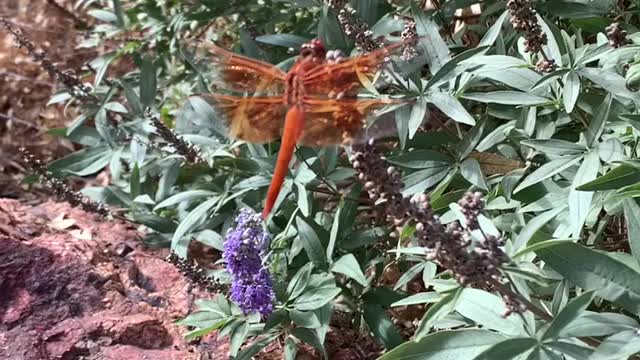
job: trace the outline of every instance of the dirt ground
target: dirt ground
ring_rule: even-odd
[[[193,311],[193,299],[209,297],[189,282],[170,264],[163,260],[168,250],[152,250],[141,247],[137,230],[127,223],[109,222],[63,203],[48,201],[34,207],[23,204],[16,200],[0,199],[0,286],[3,290],[0,294],[0,358],[32,360],[58,359],[206,359],[215,354],[226,353],[226,343],[218,343],[212,338],[200,344],[188,344],[183,337],[185,329],[172,323]]]
[[[74,113],[67,111],[66,115],[62,106],[46,106],[50,96],[55,93],[58,87],[45,70],[31,60],[24,49],[17,49],[12,36],[1,27],[0,37],[0,197],[31,199],[42,197],[38,191],[34,193],[20,183],[25,173],[23,163],[16,150],[23,145],[45,161],[57,158],[73,150],[73,146],[69,143],[47,134],[48,130],[63,126],[71,120]],[[79,71],[84,63],[92,58],[95,54],[86,50],[74,50],[78,38],[77,21],[48,0],[2,0],[0,4],[0,15],[22,30],[38,47],[44,50],[55,65],[66,71],[70,70]],[[56,4],[67,6],[74,1],[57,0]]]

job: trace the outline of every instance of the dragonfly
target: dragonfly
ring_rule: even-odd
[[[287,174],[292,157],[298,145],[317,147],[352,144],[362,141],[367,137],[369,119],[378,111],[391,105],[403,105],[411,100],[385,97],[369,98],[357,97],[364,88],[370,88],[382,69],[389,63],[391,58],[416,41],[415,38],[401,41],[355,57],[335,60],[327,57],[327,51],[322,41],[317,38],[301,46],[300,53],[290,70],[286,72],[271,64],[236,54],[209,42],[204,43],[207,55],[228,93],[208,93],[199,95],[209,103],[223,120],[229,137],[256,144],[270,143],[280,138],[281,142],[271,183],[268,190],[262,215],[266,221],[273,208]]]

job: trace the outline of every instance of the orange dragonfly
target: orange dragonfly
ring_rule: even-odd
[[[225,87],[235,95],[216,93],[200,95],[218,111],[226,123],[230,137],[252,143],[269,143],[281,137],[281,143],[274,173],[268,192],[262,216],[266,220],[271,211],[280,191],[297,144],[309,146],[322,146],[353,143],[367,133],[367,120],[375,111],[390,105],[407,103],[407,100],[384,98],[357,98],[358,94],[390,60],[390,56],[395,55],[416,39],[410,39],[381,48],[369,53],[340,61],[327,60],[325,47],[320,40],[315,39],[303,46],[292,68],[287,73],[273,65],[238,55],[223,49],[211,43],[204,44]]]

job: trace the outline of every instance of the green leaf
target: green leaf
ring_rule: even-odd
[[[580,18],[584,17],[588,18],[592,18],[596,15],[609,13],[610,9],[607,2],[584,2],[572,0],[554,0],[556,1],[546,2],[541,6],[549,13],[559,17],[570,19]]]
[[[78,176],[86,176],[94,174],[108,165],[114,152],[106,145],[98,145],[96,146],[87,148],[77,151],[66,156],[49,164],[47,169],[50,171],[56,176],[67,174],[72,174]]]
[[[96,73],[94,81],[94,87],[98,87],[101,83],[105,76],[108,68],[111,63],[115,60],[117,56],[115,52],[110,52],[104,54],[97,58],[91,61],[91,66],[96,69]]]
[[[117,24],[120,28],[125,26],[125,16],[124,11],[122,7],[121,2],[120,0],[113,0],[113,4],[114,12],[116,16],[117,20]]]
[[[489,190],[486,183],[479,163],[476,159],[468,158],[463,161],[460,165],[460,174],[468,181],[472,184],[479,188],[485,190]]]
[[[445,316],[454,311],[459,291],[457,291],[447,295],[439,302],[430,306],[424,314],[414,334],[415,340],[419,341],[428,335],[431,329],[437,321],[441,320]]]
[[[424,268],[426,264],[425,262],[421,262],[416,264],[409,269],[403,272],[399,279],[397,281],[392,290],[396,290],[407,284],[419,274],[422,273]]]
[[[566,113],[571,113],[573,110],[578,98],[580,91],[581,84],[580,79],[577,73],[573,71],[571,71],[564,76],[563,102],[565,109]]]
[[[352,229],[355,219],[358,214],[358,209],[359,203],[358,199],[362,190],[362,186],[360,183],[356,183],[350,190],[346,197],[341,198],[331,228],[330,237],[326,252],[328,261],[332,261],[335,247],[339,241],[342,248],[344,245],[344,240],[347,235],[353,235]]]
[[[62,92],[60,93],[54,94],[49,100],[46,105],[47,106],[65,102],[73,97],[70,93],[66,92]]]
[[[613,334],[621,331],[635,329],[639,326],[638,322],[631,318],[622,314],[612,313],[600,313],[585,311],[583,315],[578,318],[565,327],[562,331],[562,336],[567,337],[605,336]]]
[[[606,173],[606,174],[595,179],[576,188],[577,190],[584,191],[593,191],[614,190],[619,189],[625,186],[635,184],[640,182],[640,169],[627,165],[623,164]]]
[[[323,344],[320,340],[317,333],[311,329],[300,327],[295,327],[291,332],[292,335],[304,342],[319,350],[323,355],[324,358],[326,358],[326,352]]]
[[[135,199],[140,193],[141,189],[140,178],[140,169],[139,171],[138,163],[136,162],[132,171],[130,179],[130,193],[131,199]]]
[[[271,34],[267,35],[262,35],[255,38],[255,41],[267,44],[289,48],[299,49],[303,44],[308,42],[308,39],[297,35],[291,34]]]
[[[559,69],[547,74],[534,84],[531,89],[532,91],[542,87],[543,85],[547,85],[548,84],[557,78],[566,74],[572,70],[566,69]]]
[[[461,96],[466,99],[483,103],[493,103],[509,105],[529,106],[545,104],[551,102],[550,99],[529,93],[516,91],[502,90],[501,91],[497,91],[482,93],[467,93]]]
[[[543,340],[555,339],[561,336],[562,330],[569,326],[569,324],[581,316],[592,301],[595,295],[594,291],[587,291],[570,301],[554,318],[542,336]]]
[[[295,360],[296,358],[297,353],[298,349],[296,342],[291,336],[289,336],[285,339],[284,354],[284,360]]]
[[[566,206],[560,206],[545,212],[539,214],[535,217],[527,222],[527,224],[523,227],[518,236],[513,244],[513,250],[517,251],[524,246],[528,245],[530,241],[538,231],[544,226],[548,224],[553,219],[566,209]]]
[[[180,325],[191,326],[199,328],[208,328],[214,326],[214,328],[218,328],[222,326],[229,321],[229,319],[226,314],[221,313],[213,311],[197,311],[192,313],[187,317],[177,322]]]
[[[548,40],[545,49],[550,56],[555,62],[558,66],[562,67],[563,63],[562,58],[562,51],[559,47],[564,44],[559,39],[560,34],[558,32],[554,32],[553,29],[558,29],[555,27],[551,28],[545,20],[541,16],[536,14],[536,18]]]
[[[409,122],[412,112],[412,108],[408,106],[403,106],[395,111],[395,121],[398,133],[398,137],[400,142],[401,148],[404,149],[406,145],[407,139],[409,132]]]
[[[260,336],[256,338],[253,342],[244,348],[238,354],[235,360],[250,360],[264,348],[271,343],[280,336],[281,332],[272,332]]]
[[[445,166],[449,164],[450,160],[448,157],[436,151],[431,150],[421,149],[422,150],[417,150],[405,152],[400,155],[389,158],[388,161],[393,164],[407,168],[418,169],[425,169]]]
[[[230,338],[230,347],[229,352],[231,356],[236,356],[240,348],[244,342],[248,334],[249,330],[249,324],[245,321],[243,321],[238,325],[231,331]]]
[[[635,330],[627,330],[611,336],[604,340],[588,360],[613,360],[626,359],[640,351],[640,338],[638,335],[638,331],[634,329]]]
[[[374,227],[360,230],[356,230],[349,233],[341,243],[341,247],[346,250],[352,250],[363,247],[363,246],[375,243],[375,242],[380,240],[388,231],[381,227]]]
[[[479,144],[483,137],[486,124],[486,120],[482,119],[481,121],[476,124],[473,128],[466,132],[462,140],[456,147],[457,158],[460,162],[467,157],[476,147]]]
[[[606,90],[614,97],[622,101],[629,99],[638,102],[638,94],[629,91],[626,87],[624,78],[616,73],[598,68],[584,67],[577,71],[582,75]]]
[[[186,258],[187,256],[187,251],[190,240],[186,235],[194,230],[198,226],[203,223],[209,213],[217,204],[220,198],[217,196],[209,199],[195,208],[181,221],[172,238],[171,243],[171,249],[181,257]]]
[[[532,252],[536,252],[537,250],[542,249],[547,247],[551,247],[558,243],[572,241],[572,239],[561,239],[557,240],[553,239],[554,240],[547,240],[536,242],[515,253],[511,258],[516,259],[525,255]]]
[[[316,328],[320,326],[320,322],[317,315],[313,312],[309,311],[299,311],[292,308],[288,313],[290,319],[298,326],[312,329]]]
[[[205,229],[196,235],[196,240],[219,251],[224,251],[224,240],[222,236],[218,233],[214,231],[209,229]]]
[[[521,141],[522,145],[529,147],[546,154],[555,155],[575,155],[583,153],[589,149],[581,145],[576,143],[563,140],[555,139],[533,139],[531,140],[525,140]]]
[[[114,138],[113,140],[112,128],[109,126],[106,109],[102,108],[96,112],[94,121],[94,125],[101,138],[105,140],[110,146],[113,146]]]
[[[224,322],[220,322],[211,326],[194,330],[190,331],[184,335],[186,341],[187,340],[193,340],[204,336],[210,333],[224,325]]]
[[[381,306],[376,304],[365,303],[363,317],[370,330],[374,335],[376,339],[380,340],[384,345],[386,349],[392,349],[404,342],[400,334],[399,334],[392,321]]]
[[[590,209],[593,196],[593,192],[586,192],[578,190],[576,188],[596,178],[600,168],[600,161],[598,153],[593,151],[586,155],[582,164],[578,170],[573,180],[572,187],[569,193],[568,199],[570,224],[574,236],[579,236]]]
[[[432,103],[446,115],[457,122],[473,126],[476,122],[474,118],[470,115],[461,103],[453,96],[451,94],[439,91],[432,91],[427,94],[427,99]]]
[[[416,102],[414,106],[411,108],[411,112],[408,123],[408,135],[409,139],[412,139],[417,131],[424,121],[426,115],[427,109],[427,99],[424,97],[420,97]]]
[[[462,290],[454,309],[463,316],[473,321],[484,328],[494,330],[507,335],[525,335],[524,327],[521,318],[517,316],[502,317],[506,307],[504,302],[500,297],[479,289],[466,288]]]
[[[333,302],[329,302],[322,307],[318,309],[314,310],[314,314],[317,316],[321,326],[316,327],[315,329],[319,337],[321,342],[324,343],[326,339],[326,336],[330,327],[334,306]]]
[[[117,23],[118,21],[117,15],[110,11],[97,9],[93,9],[95,10],[89,10],[87,13],[91,16],[95,18],[104,22],[113,23]]]
[[[120,83],[124,91],[125,96],[127,100],[127,103],[130,107],[133,113],[138,116],[142,116],[144,113],[144,109],[140,98],[136,92],[133,87],[128,81],[122,80]]]
[[[578,155],[574,156],[567,156],[556,159],[546,163],[526,177],[514,191],[514,193],[517,193],[523,189],[538,183],[551,177],[578,163],[583,157]]]
[[[469,49],[459,54],[452,59],[446,62],[429,80],[426,86],[427,89],[433,89],[447,82],[452,80],[464,72],[471,68],[479,68],[486,64],[479,61],[471,61],[477,58],[482,58],[482,56],[477,56],[478,54],[486,51],[488,47],[477,47],[479,48]]]
[[[545,342],[545,348],[549,348],[558,352],[562,354],[567,355],[573,359],[579,360],[580,359],[588,359],[594,351],[587,347],[564,341],[555,341],[551,342]],[[564,360],[563,358],[559,360]]]
[[[302,215],[307,217],[310,216],[312,210],[311,208],[311,204],[308,198],[308,194],[305,185],[299,182],[294,180],[293,182],[297,190],[297,194],[298,206]]]
[[[611,96],[607,96],[602,103],[598,108],[595,115],[590,123],[585,135],[587,141],[587,145],[590,147],[594,145],[598,140],[602,133],[605,127],[605,125],[609,117],[613,99]]]
[[[325,251],[319,238],[313,227],[308,224],[306,219],[297,216],[296,221],[299,237],[302,243],[306,253],[309,258],[318,269],[326,270],[328,266]]]
[[[418,7],[416,3],[411,2],[411,10],[412,16],[416,21],[418,35],[422,36],[426,35],[427,38],[419,42],[418,46],[423,46],[426,50],[425,55],[427,56],[429,65],[432,73],[435,74],[450,59],[448,46],[441,37],[439,27],[430,19],[429,19],[424,11]]]
[[[287,288],[288,299],[294,299],[300,295],[306,287],[309,282],[310,277],[313,267],[313,263],[309,262],[300,268],[297,272],[289,282]]]
[[[190,190],[178,193],[164,200],[155,206],[154,210],[156,210],[164,208],[183,203],[187,203],[197,199],[214,196],[216,193],[212,191],[204,190]]]
[[[518,182],[522,179],[526,171],[525,167],[520,169],[517,169],[510,172],[505,175],[501,181],[501,185],[505,199],[509,202],[512,200],[513,191]]]
[[[449,165],[420,170],[413,173],[403,178],[402,181],[406,187],[402,191],[403,196],[409,196],[418,193],[420,193],[438,183],[446,176],[450,169]]]
[[[400,359],[415,360],[441,360],[464,359],[473,359],[484,351],[492,346],[505,340],[505,336],[488,330],[468,329],[469,330],[449,331],[441,331],[424,337],[417,341],[409,341],[386,353],[377,360],[396,360]]]
[[[512,338],[498,343],[492,346],[473,359],[476,360],[484,360],[507,359],[512,359],[516,358],[521,354],[531,349],[537,345],[537,340],[532,338]]]
[[[173,220],[163,217],[157,215],[153,213],[139,212],[132,212],[131,214],[136,222],[141,224],[160,233],[167,234],[172,234],[177,228],[177,224]]]
[[[141,103],[144,107],[148,107],[153,105],[155,98],[157,87],[156,70],[151,60],[147,59],[142,60],[140,75],[140,91],[139,89]]]
[[[609,138],[597,144],[597,148],[596,149],[602,161],[610,164],[613,163],[622,161],[626,159],[625,150],[624,146],[620,140],[616,138]]]
[[[625,199],[623,202],[624,210],[624,214],[626,222],[629,245],[633,256],[638,264],[640,264],[640,207],[635,199]]]
[[[300,311],[314,310],[320,308],[332,300],[341,293],[341,289],[335,286],[335,284],[327,284],[320,287],[314,288],[307,291],[297,298],[295,300],[293,304],[294,308]]]
[[[368,281],[365,275],[362,271],[358,262],[353,254],[346,254],[334,263],[331,267],[331,272],[337,273],[341,273],[354,280],[361,285],[366,287],[368,285]]]
[[[622,263],[608,256],[572,242],[560,242],[554,245],[535,251],[544,262],[577,286],[587,290],[595,290],[598,296],[621,305],[631,312],[640,312],[640,284],[637,280],[640,274]]]
[[[476,149],[482,152],[486,151],[493,147],[502,143],[507,139],[507,135],[514,129],[516,122],[513,120],[505,123],[499,126],[494,129],[487,135],[482,137],[482,138]]]
[[[407,297],[395,302],[390,305],[392,307],[405,306],[421,304],[427,304],[439,302],[443,297],[442,295],[436,292],[421,292],[423,293],[418,293]]]
[[[490,28],[489,28],[480,41],[477,46],[479,47],[488,46],[492,46],[499,35],[506,18],[509,14],[508,10],[505,10]]]
[[[324,43],[328,49],[346,49],[349,41],[343,32],[340,24],[338,21],[336,14],[323,11],[320,15],[317,32],[318,36]]]

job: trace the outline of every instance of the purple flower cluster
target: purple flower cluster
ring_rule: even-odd
[[[268,270],[262,263],[262,258],[269,243],[269,236],[263,229],[261,216],[250,209],[242,209],[235,220],[235,226],[228,231],[225,239],[223,256],[227,264],[227,270],[232,276],[232,283],[230,293],[231,299],[238,304],[245,314],[258,312],[264,317],[268,316],[273,310],[274,291]]]

